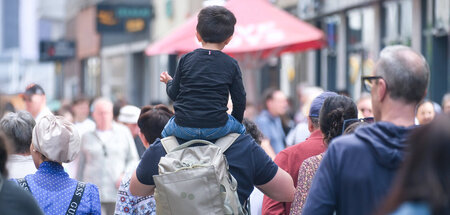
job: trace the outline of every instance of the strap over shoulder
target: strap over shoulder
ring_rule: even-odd
[[[161,142],[166,152],[167,153],[171,152],[174,149],[179,146],[179,144],[175,136],[169,136],[162,139],[161,138]]]
[[[19,178],[17,179],[16,179],[20,187],[21,187],[25,190],[29,192],[31,192],[31,188],[30,190],[28,183],[25,178]]]
[[[81,200],[85,190],[86,184],[83,182],[78,182],[74,193],[72,197],[71,201],[67,210],[65,214],[68,215],[75,215],[78,207],[79,207]]]
[[[241,134],[235,133],[231,133],[219,139],[215,142],[215,145],[219,146],[222,150],[222,152],[225,152],[235,141],[240,135]]]

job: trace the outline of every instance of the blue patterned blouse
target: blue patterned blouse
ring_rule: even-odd
[[[56,215],[65,214],[75,191],[77,184],[76,180],[69,178],[69,176],[60,164],[53,162],[43,162],[39,167],[36,173],[25,176],[25,178],[34,197],[45,214],[50,215]],[[76,214],[101,214],[101,209],[98,188],[94,185],[90,183],[86,183],[85,190]]]

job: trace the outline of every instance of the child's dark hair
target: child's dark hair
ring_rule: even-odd
[[[222,43],[234,34],[234,26],[236,23],[236,19],[233,13],[224,7],[220,6],[210,6],[201,10],[198,16],[198,23],[196,29],[202,38],[203,41],[209,43]]]
[[[328,97],[324,102],[320,111],[319,120],[320,128],[324,136],[324,143],[329,144],[332,139],[340,135],[341,135],[344,120],[348,119],[357,118],[358,114],[356,104],[352,100],[352,99],[346,96],[335,96],[331,97]]]

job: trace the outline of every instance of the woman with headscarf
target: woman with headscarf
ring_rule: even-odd
[[[35,174],[26,175],[25,178],[16,179],[20,186],[32,193],[42,210],[47,214],[101,214],[100,203],[98,188],[94,184],[80,182],[70,178],[63,168],[62,163],[67,163],[73,161],[80,150],[80,137],[74,125],[60,116],[46,115],[36,125],[33,130],[32,137],[32,143],[30,147],[31,154],[35,165],[38,170]]]

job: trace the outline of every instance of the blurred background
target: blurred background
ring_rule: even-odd
[[[11,101],[19,110],[22,102],[17,96],[30,83],[38,83],[45,89],[50,108],[64,100],[71,100],[80,95],[91,97],[104,96],[109,97],[115,101],[122,100],[137,106],[158,102],[168,103],[164,84],[159,83],[159,74],[166,69],[170,72],[175,70],[179,53],[169,54],[146,55],[145,51],[153,43],[170,35],[173,30],[181,26],[204,6],[214,4],[225,5],[228,1],[214,0],[31,0],[0,0],[0,92],[4,101]],[[431,81],[427,97],[439,103],[443,95],[450,90],[450,0],[269,0],[252,0],[255,4],[264,1],[310,24],[323,32],[324,44],[321,48],[270,56],[261,61],[262,65],[252,68],[252,72],[240,62],[245,82],[253,81],[245,84],[251,102],[257,102],[264,90],[270,87],[279,88],[290,98],[296,98],[296,89],[299,84],[318,86],[327,90],[347,92],[352,98],[358,98],[361,93],[361,75],[371,75],[379,51],[387,45],[404,44],[425,55],[431,67]]]

